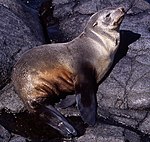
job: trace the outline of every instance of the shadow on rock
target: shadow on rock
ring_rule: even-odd
[[[63,138],[61,134],[57,133],[59,132],[57,131],[51,127],[43,123],[43,121],[39,120],[40,119],[36,116],[27,112],[23,112],[18,114],[8,113],[6,111],[2,111],[0,115],[0,124],[8,130],[8,131],[22,136],[28,138],[33,141],[47,141],[51,140],[54,142],[61,142]],[[72,116],[67,118],[70,124],[72,124],[77,131],[79,135],[79,136],[84,134],[86,126],[85,125],[81,119],[80,117],[76,117]],[[69,139],[68,139],[69,142],[71,140]],[[67,139],[65,140],[67,141]]]
[[[133,31],[125,30],[120,30],[120,44],[114,58],[114,61],[110,69],[109,70],[103,78],[99,84],[103,82],[109,75],[113,69],[116,64],[125,56],[126,56],[127,53],[129,48],[128,46],[132,43],[139,39],[141,35],[137,33],[131,32]]]
[[[54,6],[52,5],[52,1],[50,0],[43,2],[40,7],[39,12],[39,16],[41,24],[42,25],[45,38],[46,43],[53,43],[61,42],[65,41],[63,39],[63,35],[60,29],[59,28],[59,19],[57,19],[57,18],[53,16]]]
[[[130,130],[128,131],[133,132],[140,136],[140,141],[143,142],[150,142],[150,136],[147,134],[143,133],[139,130],[136,128],[134,128],[130,126],[125,125],[114,120],[113,118],[109,117],[106,118],[102,117],[99,116],[97,120],[98,123],[107,124],[111,126],[115,126],[123,128],[126,130]],[[128,137],[124,136],[125,138],[125,142],[130,142],[130,140],[128,140]]]

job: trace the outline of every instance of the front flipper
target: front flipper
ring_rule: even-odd
[[[97,111],[97,101],[96,99],[97,85],[95,77],[95,72],[92,65],[91,67],[90,64],[83,64],[83,65],[79,70],[79,72],[76,77],[75,84],[76,100],[77,106],[80,112],[81,117],[83,120],[85,122],[90,125],[94,125],[96,121]]]
[[[86,97],[85,95],[84,97],[82,92],[81,94],[77,94],[76,98],[77,104],[77,106],[80,112],[80,114],[84,122],[85,122],[89,125],[93,125],[92,126],[95,124],[96,120],[97,110],[97,106],[95,94],[89,94],[87,95],[86,93]]]
[[[49,125],[60,132],[63,135],[67,137],[69,137],[76,136],[77,134],[76,130],[72,127],[74,126],[71,126],[63,115],[56,109],[51,105],[48,106],[40,105],[37,110],[37,113],[38,111],[40,117]]]
[[[76,100],[78,109],[79,109],[81,117],[85,123],[86,122],[88,125],[92,125],[93,126],[94,125],[96,121],[97,111],[97,104],[95,92],[89,85],[89,87],[87,86],[82,88],[81,87],[80,93],[77,93]]]

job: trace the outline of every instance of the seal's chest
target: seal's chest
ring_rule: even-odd
[[[98,83],[100,81],[109,69],[112,64],[113,61],[112,60],[110,57],[109,57],[99,60],[98,65],[100,66],[97,66],[97,77]]]

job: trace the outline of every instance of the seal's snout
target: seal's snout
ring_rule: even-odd
[[[116,9],[116,13],[119,15],[124,15],[125,13],[125,9],[122,7],[120,7]]]
[[[109,24],[112,26],[111,29],[118,29],[124,17],[125,13],[125,9],[123,7],[119,7],[119,8],[113,10],[111,16],[112,22]]]
[[[125,9],[123,7],[119,7],[118,10],[119,10],[124,13],[125,13]]]

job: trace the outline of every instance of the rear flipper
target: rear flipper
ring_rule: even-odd
[[[49,125],[60,132],[60,133],[66,137],[70,137],[78,135],[77,134],[76,130],[72,127],[74,126],[71,126],[63,115],[56,109],[51,105],[46,106],[42,105],[40,105],[37,110],[36,110],[40,117]]]
[[[57,104],[57,107],[64,109],[70,106],[71,106],[76,103],[76,96],[74,95],[67,95],[69,96],[65,96],[67,97],[61,101]]]

